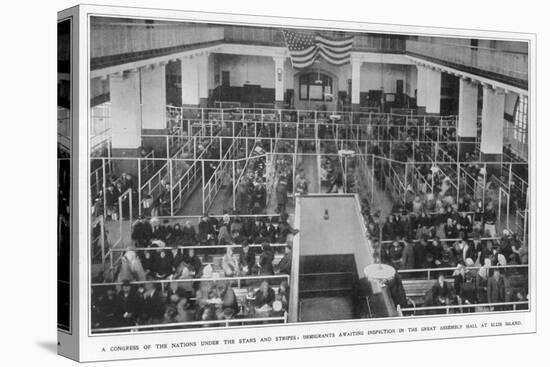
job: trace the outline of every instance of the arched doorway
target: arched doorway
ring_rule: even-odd
[[[316,70],[308,69],[295,74],[294,79],[294,105],[296,109],[309,110],[336,110],[338,91],[337,93],[338,79],[334,74],[321,70]]]

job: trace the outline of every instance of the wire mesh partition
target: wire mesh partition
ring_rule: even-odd
[[[141,159],[134,160],[105,157],[92,160],[92,197],[99,197],[124,172],[133,178],[138,204],[134,206],[138,214],[151,214],[149,209],[156,206],[156,214],[179,214],[197,187],[201,186],[203,204],[197,211],[209,211],[222,187],[228,187],[227,196],[214,210],[220,212],[228,208],[241,211],[274,212],[281,209],[277,202],[277,187],[282,175],[291,206],[295,194],[307,192],[326,192],[335,189],[334,182],[345,192],[359,191],[373,203],[379,192],[387,193],[392,204],[406,206],[416,195],[444,197],[456,205],[463,195],[480,201],[484,208],[489,202],[497,209],[499,226],[514,227],[528,222],[521,217],[517,220],[515,212],[524,213],[527,200],[526,164],[521,162],[480,162],[477,141],[459,142],[456,135],[456,116],[422,116],[409,111],[397,111],[393,113],[284,110],[265,108],[245,108],[235,105],[230,108],[209,108],[167,107],[167,135],[144,135],[144,144],[155,148],[143,151]],[[262,198],[253,206],[243,203],[252,197],[255,186],[260,186],[257,195]]]
[[[141,260],[165,250],[173,255],[196,252],[202,264],[220,271],[229,247],[236,249],[241,246],[182,245],[166,242],[163,248],[137,248],[132,229],[139,215],[150,221],[155,217],[166,227],[184,227],[188,221],[196,233],[204,215],[219,216],[229,213],[233,221],[235,213],[242,216],[254,215],[268,222],[279,221],[270,217],[283,213],[292,213],[297,196],[318,193],[358,193],[366,216],[378,212],[382,221],[393,213],[424,212],[435,217],[450,208],[458,213],[478,213],[494,236],[508,228],[525,242],[528,238],[528,185],[526,163],[514,161],[484,162],[478,140],[460,141],[457,136],[455,116],[423,116],[410,109],[394,110],[390,113],[292,110],[275,109],[267,105],[257,105],[252,108],[220,101],[217,109],[167,106],[167,129],[165,134],[142,136],[143,150],[138,158],[101,156],[91,158],[91,194],[94,199],[92,249],[94,263],[103,265],[105,279],[113,282],[93,284],[94,292],[103,293],[110,287],[119,292],[121,285],[119,274],[126,253],[132,250]],[[259,286],[249,277],[227,277],[221,271],[215,277],[179,279],[133,280],[133,288],[156,288],[166,297],[182,285],[190,292],[188,298],[195,302],[198,283],[226,281],[241,295],[239,307],[246,307],[247,298],[241,296]],[[177,322],[155,322],[149,325],[134,322],[130,325],[96,325],[93,332],[116,332],[240,324],[263,322],[286,322],[286,315],[253,316],[241,310],[237,319]],[[405,281],[432,281],[436,274],[452,278],[456,267],[433,269],[399,269],[399,273]],[[439,309],[401,308],[405,313],[440,312],[463,312],[463,306]],[[506,267],[506,275],[527,278],[527,265]],[[380,247],[388,244],[381,227],[374,238]],[[276,244],[275,259],[279,261],[284,244]],[[277,280],[267,283],[275,288],[281,280]],[[496,248],[502,239],[494,237]],[[260,245],[254,244],[251,248],[260,250]],[[522,308],[525,303],[520,302],[515,305]]]

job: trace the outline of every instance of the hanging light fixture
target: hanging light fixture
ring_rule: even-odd
[[[315,79],[315,84],[321,84],[323,83],[321,79],[320,66],[320,62],[318,59],[314,61],[317,65],[318,63],[318,77],[316,81]]]
[[[250,84],[249,77],[249,57],[250,56],[246,55],[246,76],[245,85],[246,85]]]

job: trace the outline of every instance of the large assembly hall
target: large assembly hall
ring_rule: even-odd
[[[359,32],[103,17],[92,17],[89,44],[89,187],[91,333],[113,333],[379,318],[408,318],[429,315],[511,312],[529,309],[529,129],[528,42]],[[59,104],[59,124],[64,125],[67,108]]]

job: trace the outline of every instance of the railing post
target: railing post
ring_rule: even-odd
[[[482,200],[483,210],[485,210],[485,195],[486,185],[487,167],[487,163],[485,163],[484,166],[483,182],[482,193]]]
[[[202,184],[202,213],[205,213],[205,179],[204,160],[201,160],[201,166]]]
[[[102,166],[103,186],[103,215],[105,219],[107,216],[107,211],[106,194],[107,184],[106,179],[107,181],[106,175],[105,162],[105,158],[102,158]]]
[[[174,210],[173,191],[173,177],[172,160],[168,158],[169,179],[170,185],[170,210],[171,216],[174,216]]]
[[[371,203],[375,202],[374,201],[374,197],[375,179],[375,157],[373,153],[372,158],[371,179]]]
[[[141,166],[142,158],[138,158],[138,169],[137,173],[138,177],[138,187],[137,185],[138,191],[138,215],[141,216],[142,214],[142,201],[141,182]]]
[[[131,188],[129,190],[129,199],[128,197],[129,203],[129,217],[130,223],[131,223],[133,216],[133,202],[132,204],[133,192]]]
[[[114,267],[113,258],[113,251],[112,248],[109,252],[110,262],[110,271],[113,272],[113,265]]]
[[[104,215],[99,217],[100,221],[100,232],[101,240],[100,238],[101,250],[101,257],[103,269],[105,270],[105,238],[104,219]]]

